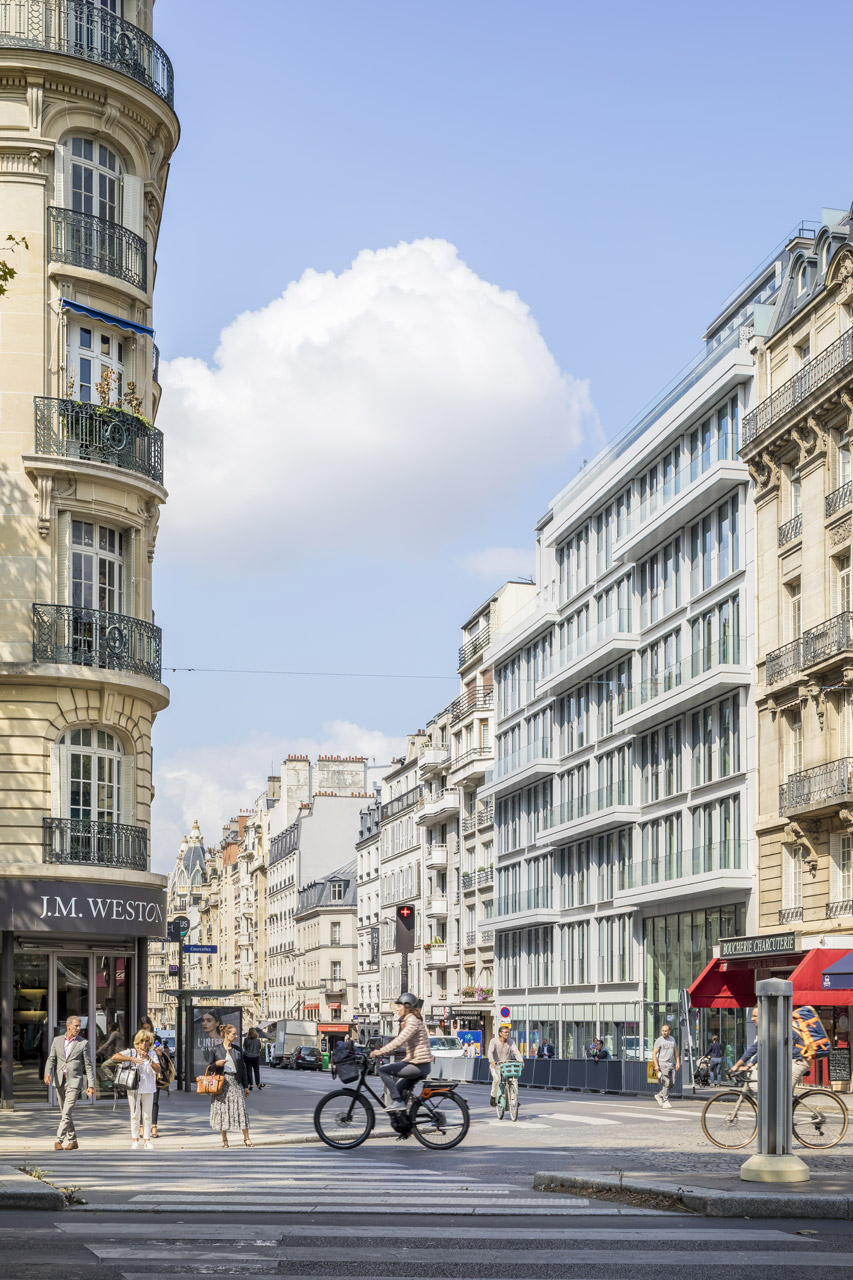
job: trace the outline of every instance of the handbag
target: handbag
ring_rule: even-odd
[[[126,1091],[134,1091],[138,1089],[139,1085],[139,1069],[135,1064],[123,1062],[117,1068],[114,1075],[114,1087],[117,1089],[122,1089]]]
[[[224,1087],[224,1074],[208,1074],[214,1070],[213,1066],[208,1066],[203,1076],[196,1076],[196,1091],[201,1094],[218,1095]]]
[[[162,1055],[159,1059],[159,1067],[156,1078],[157,1088],[168,1091],[170,1084],[176,1079],[176,1071],[175,1066],[170,1056],[166,1050],[161,1050]]]

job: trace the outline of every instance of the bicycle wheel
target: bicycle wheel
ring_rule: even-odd
[[[470,1121],[467,1103],[452,1091],[426,1099],[420,1098],[412,1116],[413,1131],[418,1141],[426,1147],[436,1149],[449,1149],[461,1142],[468,1132]]]
[[[757,1106],[753,1098],[738,1091],[728,1091],[714,1097],[706,1103],[701,1116],[702,1127],[706,1136],[714,1145],[726,1149],[736,1149],[746,1146],[755,1136],[757,1129]]]
[[[508,1092],[508,1106],[510,1118],[513,1122],[518,1119],[519,1107],[518,1084],[516,1079],[507,1080]]]
[[[841,1098],[831,1091],[822,1089],[811,1089],[794,1098],[792,1126],[794,1138],[804,1146],[812,1148],[829,1148],[841,1141],[847,1131],[849,1120],[847,1109]]]
[[[336,1149],[350,1149],[356,1147],[366,1140],[375,1124],[375,1114],[370,1103],[352,1090],[340,1090],[328,1094],[318,1103],[314,1113],[314,1126],[319,1137],[328,1145]]]
[[[505,1114],[506,1104],[505,1083],[502,1081],[496,1100],[496,1109],[497,1117],[500,1121]]]

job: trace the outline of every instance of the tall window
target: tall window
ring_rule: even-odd
[[[791,640],[799,639],[802,634],[802,613],[801,580],[797,579],[786,585],[788,600],[789,631]]]
[[[838,612],[849,612],[853,606],[853,594],[851,594],[851,557],[849,553],[836,559],[835,563],[837,588],[837,600]]]
[[[100,390],[104,388],[109,402],[115,403],[121,400],[124,388],[125,358],[125,343],[114,332],[86,324],[68,323],[66,391],[68,397],[86,403],[99,403],[101,399]]]
[[[788,730],[788,752],[789,772],[793,774],[801,772],[803,764],[803,736],[802,715],[800,709],[787,712]]]
[[[330,937],[331,945],[340,945],[341,941],[341,926],[339,922],[333,922],[331,925],[331,935]]]
[[[118,208],[121,169],[115,153],[107,147],[88,138],[74,137],[71,144],[71,206],[74,211],[92,215],[111,222],[118,222]]]
[[[123,569],[124,539],[122,532],[108,526],[102,526],[73,519],[71,542],[71,605],[121,613],[124,605]]]
[[[78,821],[119,822],[121,814],[121,775],[122,753],[120,745],[113,734],[104,730],[88,728],[78,728],[66,731],[60,740],[62,768],[68,772],[61,782],[68,786],[68,813],[62,815]]]

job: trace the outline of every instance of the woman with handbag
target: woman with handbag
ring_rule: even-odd
[[[151,1139],[153,1100],[156,1093],[156,1073],[159,1069],[159,1059],[153,1047],[153,1036],[149,1031],[139,1030],[134,1038],[133,1049],[113,1055],[112,1060],[121,1064],[115,1075],[115,1087],[126,1089],[130,1108],[132,1142],[131,1150],[139,1149],[140,1117],[143,1123],[144,1150],[150,1151],[154,1149]]]
[[[158,1138],[158,1127],[160,1096],[161,1090],[168,1096],[170,1083],[175,1079],[175,1068],[168,1051],[162,1041],[157,1035],[150,1017],[144,1015],[139,1019],[138,1030],[149,1032],[153,1039],[153,1047],[158,1059],[158,1067],[156,1075],[156,1089],[153,1100],[152,1113],[152,1138]]]
[[[245,1100],[249,1095],[249,1079],[243,1053],[238,1043],[238,1029],[232,1024],[224,1024],[219,1027],[221,1046],[210,1050],[207,1056],[208,1063],[216,1075],[224,1078],[222,1090],[211,1097],[210,1125],[221,1134],[223,1148],[228,1148],[228,1130],[241,1129],[245,1147],[254,1146],[249,1136],[249,1119]]]

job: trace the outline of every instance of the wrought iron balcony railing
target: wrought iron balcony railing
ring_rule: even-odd
[[[490,625],[481,628],[477,635],[460,647],[458,655],[458,668],[464,667],[471,659],[488,646],[490,638]]]
[[[778,528],[778,546],[782,547],[802,536],[803,526],[803,518],[801,512]]]
[[[828,518],[838,511],[842,510],[847,507],[853,505],[853,482],[848,481],[827,495],[825,499],[825,517]]]
[[[796,408],[835,374],[853,361],[853,329],[848,329],[844,334],[821,353],[810,360],[790,379],[746,416],[743,425],[743,444],[747,445],[764,430]]]
[[[853,650],[853,612],[846,611],[837,615],[816,627],[808,629],[800,638],[779,649],[768,654],[766,661],[766,684],[773,684],[804,669]]]
[[[803,907],[800,906],[781,909],[778,913],[778,923],[782,925],[800,922],[803,920]]]
[[[136,416],[117,409],[72,400],[35,397],[35,453],[103,463],[139,473],[161,484],[163,480],[163,434],[156,428],[148,425]]]
[[[849,898],[841,900],[827,903],[825,907],[825,916],[830,919],[834,919],[853,915],[853,899]]]
[[[451,720],[452,724],[462,719],[468,714],[476,711],[491,710],[493,706],[493,688],[482,689],[463,694],[450,704]]]
[[[106,274],[126,282],[143,291],[147,289],[147,246],[145,240],[120,224],[89,214],[52,206],[48,209],[49,221],[49,260],[72,265]]]
[[[83,864],[146,871],[148,866],[147,831],[141,827],[107,821],[43,817],[43,859],[44,863]]]
[[[36,603],[33,607],[33,658],[35,662],[67,663],[97,668],[127,671],[159,682],[161,677],[162,632],[160,628],[149,622],[121,614],[82,607]]]
[[[779,792],[780,816],[793,811],[802,810],[805,806],[845,797],[853,793],[853,757],[845,757],[789,776],[787,782],[780,785]]]
[[[0,47],[23,47],[54,52],[96,63],[128,76],[147,87],[170,105],[174,105],[173,66],[164,51],[151,37],[134,25],[90,0],[3,0],[0,4]]]
[[[798,638],[779,649],[767,654],[765,668],[765,678],[768,685],[777,683],[786,677],[794,674],[802,669],[802,638]]]

